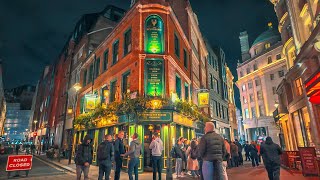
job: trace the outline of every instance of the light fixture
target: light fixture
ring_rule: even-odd
[[[36,120],[34,121],[35,125],[38,121]]]
[[[70,114],[74,111],[73,110],[70,106],[67,110],[67,113]]]
[[[161,100],[158,99],[154,99],[151,101],[152,109],[160,109],[162,105]]]
[[[77,92],[82,88],[80,84],[81,83],[75,83],[73,86],[73,87]]]
[[[110,93],[108,86],[106,86],[106,90],[105,88],[103,92],[104,96],[104,97],[108,97]]]
[[[276,101],[274,105],[276,108],[279,106],[279,103]]]
[[[315,47],[316,51],[320,52],[320,41],[318,39],[314,44],[314,49]]]

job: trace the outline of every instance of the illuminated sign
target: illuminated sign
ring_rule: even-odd
[[[201,107],[208,107],[209,105],[209,92],[199,92],[198,95],[198,106]]]
[[[140,120],[145,121],[171,121],[172,117],[171,119],[171,112],[167,111],[148,111],[150,112],[145,112],[141,114],[142,119]]]
[[[164,93],[164,61],[161,59],[146,59],[145,62],[145,91],[147,96],[162,96]]]
[[[89,110],[94,110],[95,108],[98,103],[98,96],[95,94],[89,94],[85,95],[85,107],[86,111]]]
[[[187,126],[189,127],[193,127],[194,125],[194,121],[193,123],[192,119],[189,118],[178,114],[174,114],[174,119],[173,121],[181,125]]]
[[[145,52],[151,54],[163,54],[164,52],[164,26],[163,21],[160,16],[156,15],[151,15],[146,19],[145,24]]]
[[[33,156],[31,155],[9,155],[8,158],[7,162],[6,171],[20,171],[31,170],[32,166],[32,160]]]

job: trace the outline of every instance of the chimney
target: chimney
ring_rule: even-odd
[[[241,48],[242,60],[243,63],[246,60],[250,59],[249,48],[249,44],[247,31],[243,31],[245,32],[240,32],[240,36],[239,36]]]

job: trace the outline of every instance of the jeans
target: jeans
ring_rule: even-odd
[[[138,170],[139,162],[139,158],[133,158],[129,160],[128,170],[129,180],[133,180],[132,172],[134,171],[135,176],[135,180],[138,180]]]
[[[176,158],[176,164],[175,169],[177,177],[179,175],[181,175],[182,169],[183,163],[182,165],[183,162],[181,158]]]
[[[152,160],[153,174],[153,180],[156,180],[156,175],[158,171],[158,179],[161,180],[162,163],[162,157],[160,156],[152,156]]]
[[[213,161],[215,162],[207,161],[203,161],[202,169],[203,179],[206,180],[224,180],[223,171],[223,165],[221,161]]]
[[[249,152],[246,152],[245,154],[246,158],[245,162],[246,161],[250,160],[248,161],[252,160],[250,158]]]
[[[99,165],[99,175],[98,180],[102,180],[104,175],[105,175],[105,180],[109,180],[111,170],[112,166],[112,162],[110,161],[102,161]]]
[[[199,174],[198,170],[191,170],[191,175],[194,176],[199,176]]]
[[[89,179],[88,177],[90,165],[88,166],[80,165],[76,165],[76,170],[77,180],[80,180],[81,178],[82,171],[84,175],[84,180],[88,180]]]
[[[242,152],[238,152],[239,157],[238,162],[239,165],[243,164],[243,157]]]
[[[271,163],[273,162],[266,164],[265,163],[265,167],[268,173],[269,180],[279,180],[280,178],[280,166],[279,164]]]
[[[239,157],[237,156],[233,156],[232,159],[233,163],[233,167],[238,167],[239,165]]]
[[[199,165],[199,170],[200,180],[203,180],[202,169],[203,162],[202,159],[198,159]]]
[[[120,174],[122,167],[122,160],[123,162],[122,158],[118,157],[116,158],[115,159],[115,175],[114,180],[119,180],[120,178]]]
[[[259,166],[258,155],[256,154],[252,154],[251,157],[252,165],[253,167],[258,166]]]

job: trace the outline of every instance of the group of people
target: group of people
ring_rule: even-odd
[[[258,147],[253,141],[249,146],[248,141],[243,147],[237,140],[231,143],[227,140],[223,139],[220,135],[215,132],[215,125],[211,122],[207,122],[205,126],[205,135],[198,139],[192,139],[191,142],[182,137],[178,138],[176,143],[170,151],[171,157],[175,159],[175,163],[176,178],[184,177],[185,174],[189,172],[194,177],[203,180],[228,180],[227,167],[236,167],[243,164],[242,149],[246,151],[246,161],[252,160],[252,166],[259,166],[259,155],[261,155],[267,171],[270,180],[278,180],[280,176],[280,155],[282,152],[280,146],[274,143],[270,137],[267,137],[265,143]],[[114,179],[119,180],[122,167],[123,156],[129,156],[128,173],[129,180],[133,180],[133,173],[136,180],[138,180],[138,169],[140,162],[139,158],[142,147],[137,133],[133,134],[129,149],[127,153],[123,140],[125,132],[121,131],[117,134],[117,138],[113,142],[112,135],[106,135],[103,142],[98,146],[97,155],[97,159],[99,166],[99,180],[102,180],[103,176],[109,180],[113,162],[115,171]],[[87,134],[82,143],[77,148],[75,158],[77,179],[80,179],[83,171],[84,179],[88,179],[89,169],[93,159],[93,148],[91,144],[91,139]],[[162,141],[157,133],[154,133],[149,148],[151,150],[152,158],[153,180],[157,179],[161,180],[162,164],[163,160],[162,155],[164,149]]]

